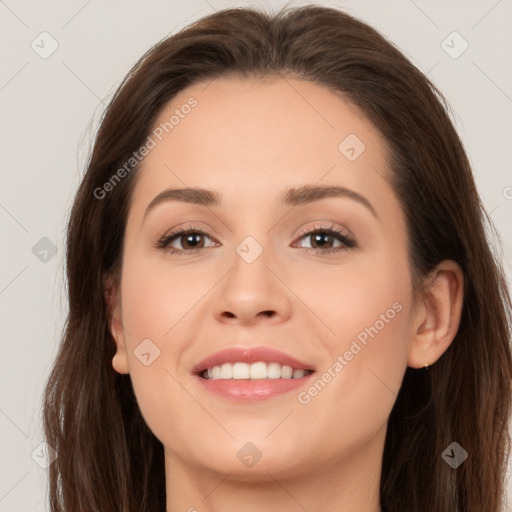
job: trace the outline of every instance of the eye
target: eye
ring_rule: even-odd
[[[311,230],[301,232],[299,239],[304,239],[309,241],[310,247],[301,247],[322,255],[344,251],[357,246],[355,240],[347,233],[340,228],[334,225],[324,226],[316,226]],[[215,247],[215,242],[209,245],[205,245],[205,238],[212,240],[205,232],[200,229],[193,226],[189,226],[186,228],[179,228],[170,233],[164,235],[156,242],[155,247],[166,250],[171,254],[181,255],[194,253],[208,247]],[[295,243],[292,247],[296,247]]]
[[[169,249],[170,254],[185,253],[189,253],[197,251],[206,247],[205,245],[204,238],[209,238],[205,232],[199,229],[192,227],[180,228],[170,233],[165,235],[157,241],[156,247],[160,249]],[[172,246],[177,242],[181,247]]]
[[[356,241],[335,225],[325,226],[315,226],[313,230],[303,231],[300,235],[300,239],[304,238],[310,242],[310,246],[303,248],[315,251],[316,253],[323,254],[335,253],[356,247]]]

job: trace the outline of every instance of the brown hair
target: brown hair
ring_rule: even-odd
[[[160,111],[176,94],[191,84],[229,75],[243,78],[276,75],[291,76],[327,86],[358,106],[383,135],[390,149],[391,183],[406,215],[412,276],[423,277],[444,259],[454,259],[463,269],[465,284],[461,325],[451,346],[428,372],[408,368],[388,423],[380,487],[382,511],[433,512],[498,512],[503,494],[509,443],[508,422],[511,404],[510,298],[499,259],[492,254],[485,227],[493,228],[477,192],[467,156],[448,115],[446,101],[431,82],[391,43],[368,25],[336,9],[314,6],[284,9],[273,15],[250,9],[228,9],[204,18],[153,46],[131,70],[114,95],[102,119],[91,156],[72,209],[67,232],[67,272],[69,312],[57,359],[46,386],[43,415],[46,440],[59,454],[49,469],[49,496],[51,511],[165,511],[165,479],[163,447],[147,426],[139,411],[129,375],[120,375],[111,368],[116,345],[109,331],[110,314],[105,295],[105,278],[119,279],[124,233],[137,166],[101,200],[95,194],[146,140]],[[455,440],[470,454],[459,468],[453,470],[440,455]]]

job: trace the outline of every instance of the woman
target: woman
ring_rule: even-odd
[[[47,385],[44,407],[46,441],[59,453],[49,472],[51,511],[305,510],[499,512],[502,503],[508,442],[512,366],[510,348],[510,300],[503,273],[486,237],[484,212],[464,149],[448,116],[442,95],[396,48],[368,25],[336,9],[308,6],[269,15],[249,9],[224,10],[199,21],[150,49],[124,79],[105,114],[69,220],[67,258],[70,311],[61,347]]]

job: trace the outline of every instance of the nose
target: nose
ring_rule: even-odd
[[[285,276],[280,275],[279,265],[275,258],[270,257],[270,251],[265,250],[250,264],[237,254],[234,256],[233,266],[216,289],[214,312],[216,319],[221,322],[248,326],[255,325],[259,323],[274,324],[286,321],[291,316],[291,293],[285,284],[286,280]]]

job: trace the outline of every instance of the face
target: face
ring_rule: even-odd
[[[232,478],[251,479],[267,473],[292,477],[322,466],[324,471],[363,453],[380,461],[387,421],[407,366],[407,352],[411,332],[412,294],[405,220],[399,202],[385,177],[389,175],[384,140],[359,110],[323,86],[290,78],[260,81],[224,78],[186,88],[160,114],[155,130],[173,116],[172,129],[153,131],[151,148],[138,174],[126,226],[119,297],[112,329],[119,348],[112,364],[119,373],[129,373],[144,420],[165,448],[166,462],[232,474]],[[173,189],[185,189],[185,193],[167,192]]]

